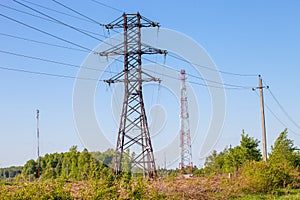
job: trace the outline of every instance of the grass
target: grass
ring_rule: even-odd
[[[300,189],[289,189],[291,190],[285,189],[279,189],[281,190],[276,190],[271,193],[273,194],[267,194],[251,195],[247,195],[243,197],[231,199],[234,200],[300,200]]]
[[[221,177],[208,178],[202,177],[195,177],[186,179],[182,178],[164,178],[153,181],[148,181],[140,179],[132,179],[127,182],[123,180],[102,180],[80,181],[77,182],[73,181],[68,182],[51,180],[38,182],[28,182],[0,183],[0,199],[57,199],[146,199],[151,200],[162,199],[196,199],[243,200],[271,200],[275,199],[284,200],[300,200],[300,189],[279,189],[275,190],[269,194],[247,194],[242,192],[240,185],[234,184],[236,181],[229,181],[225,178]]]

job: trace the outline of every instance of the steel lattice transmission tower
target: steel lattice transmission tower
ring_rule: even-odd
[[[186,74],[185,70],[182,69],[180,73],[180,83],[181,81],[180,89],[181,93],[180,106],[180,140],[181,160],[179,166],[180,169],[184,172],[192,173],[192,169],[193,165],[192,160],[191,139],[190,135],[189,118],[188,103],[187,99],[186,82]]]
[[[146,27],[159,27],[159,24],[141,16],[139,13],[135,14],[125,14],[124,12],[123,16],[117,19],[111,23],[104,26],[108,29],[121,28],[124,32],[124,41],[120,44],[113,47],[103,52],[97,53],[102,56],[124,55],[124,68],[122,72],[105,81],[105,82],[109,84],[117,82],[124,82],[124,99],[121,114],[116,149],[116,155],[114,163],[114,170],[117,175],[123,171],[123,160],[127,149],[130,149],[134,155],[132,159],[131,170],[135,167],[141,169],[145,177],[147,175],[150,177],[156,176],[156,169],[154,155],[150,137],[146,114],[144,104],[142,86],[144,81],[156,81],[160,82],[160,80],[142,71],[142,54],[166,54],[166,51],[158,49],[142,44],[141,39],[141,28]]]

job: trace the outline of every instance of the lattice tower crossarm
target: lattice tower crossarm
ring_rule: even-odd
[[[124,82],[124,97],[120,119],[120,122],[116,147],[116,154],[114,162],[114,170],[116,174],[118,174],[126,170],[130,172],[134,170],[143,172],[144,176],[152,177],[156,176],[156,169],[154,155],[148,125],[142,91],[143,82],[148,81],[156,81],[160,82],[160,80],[142,71],[142,54],[164,54],[168,53],[164,50],[157,49],[147,45],[142,44],[141,39],[141,28],[146,27],[159,27],[158,23],[149,20],[138,13],[136,14],[125,14],[124,12],[123,16],[104,26],[108,29],[122,28],[124,32],[124,42],[109,49],[104,52],[97,53],[101,56],[123,55],[124,59],[124,68],[122,72],[105,81],[106,83],[110,84],[118,82]],[[125,166],[124,163],[125,157],[131,159],[131,164]],[[134,154],[127,155],[129,149]]]
[[[180,90],[181,94],[180,101],[180,150],[181,154],[179,168],[182,170],[188,170],[190,174],[193,166],[192,161],[191,136],[190,138],[190,135],[189,116],[187,95],[186,84],[186,74],[185,70],[181,70],[180,75]]]

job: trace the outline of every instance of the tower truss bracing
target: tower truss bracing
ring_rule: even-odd
[[[116,154],[114,162],[114,172],[118,174],[126,170],[131,170],[138,169],[146,176],[152,177],[156,176],[156,169],[154,155],[147,120],[144,103],[142,86],[144,81],[155,81],[160,82],[160,80],[146,73],[142,69],[142,54],[166,54],[166,51],[154,48],[148,45],[141,44],[141,28],[148,27],[159,27],[159,24],[141,16],[139,13],[135,14],[125,14],[124,12],[123,16],[110,23],[111,24],[103,25],[108,29],[122,28],[124,32],[124,41],[118,45],[112,47],[104,52],[97,53],[102,56],[109,56],[122,55],[124,58],[124,67],[123,71],[107,80],[104,81],[109,84],[120,82],[124,82],[124,97],[120,119],[116,149]],[[129,169],[125,169],[124,160],[125,157],[131,157],[131,163]],[[129,149],[132,155],[127,155]]]
[[[180,73],[180,90],[181,94],[180,99],[180,146],[181,158],[180,162],[179,167],[183,172],[192,173],[192,169],[193,165],[192,160],[191,139],[190,135],[189,118],[188,103],[187,99],[186,80],[186,74],[185,70],[182,69]]]

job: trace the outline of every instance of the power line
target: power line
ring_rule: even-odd
[[[94,39],[99,41],[104,42],[104,41],[98,38],[93,36],[93,35],[87,33],[71,25],[65,23],[55,18],[48,15],[33,8],[16,0],[12,0],[15,2],[27,8],[36,12],[53,20],[59,23],[76,31],[81,33]]]
[[[81,48],[86,50],[87,51],[95,53],[97,52],[95,52],[91,49],[75,43],[65,39],[52,34],[47,32],[40,29],[27,24],[15,19],[8,16],[0,13],[0,17],[1,16],[5,18],[15,22],[32,29],[42,33],[48,35],[57,39],[73,45]],[[122,61],[118,59],[114,59],[114,60],[122,63]],[[111,44],[104,42],[105,43],[109,45],[111,45]],[[101,41],[103,42],[102,39]]]
[[[85,52],[89,52],[91,51],[84,50],[82,49],[69,47],[55,44],[45,42],[31,39],[17,36],[9,34],[3,33],[0,32],[0,35],[3,36],[9,37],[12,38],[26,41],[40,44],[56,47],[60,48],[64,48],[65,49],[78,51]]]
[[[105,73],[109,73],[117,74],[119,73],[105,70],[97,69],[89,67],[81,66],[68,63],[62,62],[57,61],[44,58],[36,57],[18,53],[1,50],[0,49],[0,53],[2,53],[20,57],[37,60],[51,63],[58,64],[70,67],[80,68],[97,71],[101,71]],[[186,81],[189,82],[189,83],[201,86],[210,87],[221,89],[225,89],[234,90],[241,89],[243,88],[228,87],[224,87],[214,86],[206,84],[202,84],[197,82],[190,81]],[[152,70],[145,69],[145,71],[147,71],[160,75],[176,80],[178,80],[178,77],[176,77],[160,73],[156,72]]]
[[[80,32],[81,33],[93,38],[102,42],[104,42],[104,41],[91,35],[86,33],[87,32],[89,31],[83,30],[67,24],[50,16],[43,13],[33,8],[22,3],[17,1],[18,0],[12,0],[19,4],[28,8],[57,22],[68,27]],[[169,54],[170,56],[174,58],[185,62],[191,64],[196,65],[205,69],[210,70],[216,71],[224,74],[240,76],[257,76],[253,74],[242,74],[229,72],[213,69],[209,67],[197,64],[198,63],[193,63],[189,62],[182,58],[175,55]],[[84,17],[90,21],[91,21],[97,24],[101,24],[100,23],[93,19],[69,7],[61,3],[56,1],[57,0],[51,0],[54,2],[74,12],[79,15]],[[43,8],[47,8],[44,6],[42,6],[38,4],[36,4],[26,0],[22,0],[24,1],[31,4],[42,7]],[[91,0],[98,3],[99,4],[107,6],[104,4],[95,0]],[[228,86],[238,87],[242,87],[240,86],[228,84]],[[108,7],[122,12],[121,10],[108,6]],[[105,36],[98,34],[96,34],[104,37],[106,37]],[[51,9],[49,10],[55,11],[57,11],[53,9]],[[200,78],[199,77],[191,75],[192,76],[198,78]],[[90,33],[95,34],[97,33],[90,32]],[[224,84],[222,83],[216,83],[219,84]],[[26,12],[21,11],[21,12],[26,13]],[[246,87],[249,88],[251,87]]]
[[[119,12],[123,13],[124,11],[121,10],[117,8],[111,6],[103,3],[99,1],[95,0],[90,0],[98,4],[111,9],[116,11]]]
[[[57,61],[44,58],[37,57],[25,55],[7,51],[0,50],[0,53],[2,53],[20,57],[37,60],[51,63],[58,64],[70,67],[80,68],[97,71],[101,71],[107,73],[119,74],[116,72],[108,71],[89,67],[81,66],[68,63],[62,62]],[[190,81],[186,81],[189,82],[189,83],[201,86],[210,87],[221,89],[225,89],[234,90],[241,89],[243,88],[226,87],[222,87],[205,84],[203,84],[196,82]],[[160,75],[176,80],[178,80],[178,77],[176,77],[160,73],[156,72],[152,70],[145,69],[145,71],[147,71]]]
[[[37,57],[25,55],[24,54],[20,54],[12,52],[0,50],[0,53],[8,54],[10,55],[26,58],[30,59],[37,60],[50,63],[58,64],[70,67],[81,68],[90,70],[103,72],[108,73],[113,73],[117,74],[117,72],[110,72],[112,71],[107,72],[106,70],[97,69],[89,67],[81,66],[68,63],[62,62],[57,61],[44,58]]]
[[[89,52],[91,51],[89,51],[78,49],[73,48],[59,45],[52,44],[30,39],[12,35],[7,34],[3,33],[0,32],[0,36],[1,35],[14,38],[32,42],[43,44],[56,47],[74,50],[78,51]],[[205,79],[202,78],[191,74],[187,74],[192,77],[193,77],[209,82],[215,83],[226,86],[231,86],[224,89],[248,89],[253,87],[241,86],[230,84],[223,83],[225,84],[223,84],[219,82]],[[168,69],[178,72],[177,70],[172,68],[153,61],[148,59],[144,59],[146,60],[153,63],[158,64]],[[203,86],[207,86],[214,87],[216,86],[212,86],[205,84],[203,84],[191,81],[188,80],[187,82],[198,85]],[[157,74],[166,76],[170,78],[177,79],[176,77],[171,77],[164,74],[157,73],[151,70],[147,70]],[[21,55],[21,56],[26,57],[30,57],[34,58],[35,57],[29,56],[24,55],[26,56]],[[8,53],[7,52],[1,51],[0,49],[0,52],[4,53]],[[13,53],[9,52],[9,54],[15,54],[17,53]],[[220,89],[223,87],[215,87]],[[116,59],[114,59],[120,62],[122,62]],[[36,58],[39,60],[40,60],[40,58]],[[69,65],[73,65],[71,64],[66,64]],[[93,67],[92,70],[94,70]],[[53,61],[56,62],[58,61]],[[85,68],[87,67],[82,67]],[[51,60],[50,62],[52,62]],[[80,67],[79,65],[78,67]]]
[[[31,56],[28,56],[14,53],[10,52],[0,51],[0,52],[4,53],[13,54],[11,55],[16,55],[33,59],[45,61],[60,64],[65,65],[72,66],[72,64],[63,63],[51,60],[44,59]],[[202,84],[197,82],[189,81],[187,81],[187,82],[201,86],[210,87],[216,88],[223,89],[223,87],[214,86],[206,84]],[[158,74],[174,79],[178,80],[177,79],[179,78],[170,76],[167,75],[152,71],[152,72]],[[23,25],[27,26],[27,25],[23,23],[13,19],[5,16],[0,13],[0,15],[17,22],[22,24]],[[243,89],[241,88],[234,88],[224,87],[224,89],[228,89],[232,90],[233,89],[235,90],[239,89]],[[164,67],[166,67],[166,66],[156,62],[155,63],[160,65]],[[114,59],[116,61],[121,62],[123,62],[118,59]],[[41,31],[46,34],[50,34],[48,33],[38,29],[40,31]],[[176,71],[177,70],[168,67],[166,68],[171,69]],[[28,25],[30,28],[37,29],[33,27],[32,27]],[[155,62],[148,59],[146,60],[149,60],[151,62]],[[96,69],[90,68],[94,70]],[[151,71],[152,70],[149,70],[147,71]],[[51,33],[50,35],[52,35]],[[56,37],[55,35],[54,37]],[[92,51],[91,49],[90,51]],[[84,66],[83,68],[85,68]]]
[[[75,10],[59,2],[55,0],[51,0],[54,2],[62,6],[67,9],[72,11],[73,12],[74,12],[79,15],[91,21],[92,22],[96,23],[94,24],[99,24],[100,26],[100,23],[93,19]]]
[[[100,81],[104,81],[102,80],[101,80],[89,78],[78,77],[66,75],[57,74],[42,72],[28,70],[13,68],[4,67],[0,66],[0,69],[10,71],[25,73],[31,74],[42,75],[56,77],[62,78],[77,79],[85,80],[94,81],[96,80],[100,82]]]
[[[214,83],[220,85],[227,86],[231,87],[229,88],[227,87],[226,89],[251,89],[254,87],[246,86],[236,85],[232,84],[222,83],[220,82],[207,79],[205,79],[201,77],[187,73],[187,75],[204,81]],[[155,64],[157,64],[167,69],[169,69],[174,71],[178,73],[181,71],[175,69],[159,63],[146,58],[143,58],[143,59]],[[224,87],[211,86],[210,87],[222,88]],[[187,81],[188,82],[196,84],[195,83],[197,82]],[[208,86],[210,85],[204,84],[200,84],[204,86]]]
[[[44,9],[48,10],[61,14],[74,18],[87,22],[99,25],[101,25],[102,24],[98,22],[98,21],[91,18],[71,8],[59,2],[55,1],[55,3],[59,4],[64,7],[74,12],[79,15],[84,17],[84,18],[81,18],[64,12],[58,11],[54,9],[48,7],[35,3],[32,2],[27,0],[21,0],[29,4],[34,5],[38,7],[40,7]],[[114,32],[119,33],[118,31],[114,30],[113,30]],[[104,3],[101,4],[105,5]],[[98,3],[100,3],[99,1]],[[106,6],[108,6],[107,4]],[[86,19],[84,19],[85,17]]]
[[[5,18],[15,22],[32,29],[47,35],[53,37],[57,39],[73,45],[89,51],[92,52],[94,51],[90,49],[81,45],[75,43],[65,39],[52,34],[47,32],[40,29],[27,24],[15,19],[1,13],[0,12],[0,16],[1,16]]]
[[[112,45],[108,43],[103,40],[93,36],[94,35],[87,34],[89,33],[102,36],[102,37],[106,37],[102,35],[100,35],[100,34],[85,30],[81,29],[65,23],[55,18],[41,12],[31,7],[16,0],[12,0],[15,2],[25,7],[38,13],[51,19],[60,24],[70,28],[87,36],[104,43],[110,45]]]
[[[214,71],[224,74],[237,76],[250,77],[257,76],[257,74],[244,74],[229,72],[215,69],[205,66],[201,65],[197,63],[193,63],[186,60],[176,55],[168,54],[169,56],[174,58],[180,60],[189,64],[195,65],[200,67],[211,71]]]
[[[272,97],[280,108],[287,118],[299,129],[300,129],[300,127],[293,119],[284,108],[280,103],[279,101],[272,92],[270,88],[268,89],[270,90],[268,90]]]
[[[58,22],[47,18],[36,15],[28,12],[13,8],[12,7],[1,4],[0,5],[0,6],[4,7],[8,9],[15,10],[13,11],[19,12],[24,14],[29,15],[33,17],[41,19],[47,21],[58,24],[62,24]],[[83,31],[87,33],[90,33],[94,35],[100,36],[104,38],[105,38],[105,36],[98,33],[93,32],[88,30],[79,28],[74,26],[74,28],[78,28],[76,29]]]
[[[266,103],[264,103],[266,108],[267,108],[267,109],[276,120],[282,125],[286,128],[288,128],[293,134],[294,132],[294,134],[299,136],[300,134],[297,133],[293,130],[289,128],[288,127],[285,123],[281,120],[280,119],[272,110]],[[256,90],[254,90],[256,95],[257,95],[258,98],[259,96],[259,95]]]
[[[56,36],[52,34],[48,33],[44,31],[31,26],[17,20],[11,18],[2,14],[0,14],[2,16],[16,22],[21,24],[30,28],[32,28],[46,34],[56,38],[74,45],[85,49],[91,51],[93,51],[92,50],[82,46],[66,40],[62,38]],[[190,76],[196,77],[203,80],[210,82],[213,82],[221,85],[225,85],[233,87],[238,87],[246,89],[248,89],[251,87],[239,86],[231,84],[227,84],[216,82],[217,81],[208,80],[192,75]],[[210,85],[197,83],[195,82],[190,81],[188,82],[204,86],[208,86]],[[167,67],[159,63],[155,62],[153,63],[159,64],[164,67]],[[221,88],[223,87],[210,86],[210,87]],[[236,88],[225,88],[228,89],[238,89]],[[117,61],[122,62],[121,60],[115,59]],[[151,62],[153,62],[152,60],[146,59],[147,60]],[[174,70],[175,69],[169,68],[170,69]],[[29,6],[23,5],[27,7]],[[101,40],[100,40],[100,41],[104,42]],[[39,10],[38,12],[40,13]]]
[[[192,77],[193,77],[206,81],[211,82],[217,84],[223,85],[231,87],[239,87],[247,89],[251,88],[253,87],[243,86],[231,84],[222,83],[215,81],[204,79],[200,77],[190,74],[188,74]],[[53,18],[38,11],[26,5],[14,0],[15,2],[19,3],[24,6],[35,11],[48,17],[62,24],[72,28],[82,33],[83,33],[83,32],[78,29],[78,28],[70,26],[60,21]],[[183,61],[187,62],[187,61],[179,57],[170,55],[173,57],[177,59],[179,59]],[[202,67],[206,67],[204,68],[212,70],[211,68],[204,66],[200,66]],[[100,42],[105,42],[97,38],[95,39],[102,41]],[[90,37],[91,35],[84,33]],[[73,10],[73,11],[77,13],[77,11]],[[80,14],[83,16],[86,16],[82,14]],[[148,60],[151,62],[154,62],[152,61]],[[94,37],[92,36],[93,38],[96,38]],[[230,72],[225,72],[228,73]],[[234,73],[229,73],[232,74]],[[54,1],[56,0],[52,0]],[[43,19],[45,19],[44,17]],[[240,73],[239,75],[241,75]]]
[[[32,2],[27,0],[22,0],[22,1],[32,5],[34,5],[41,8],[54,12],[67,16],[77,19],[79,19],[79,20],[91,23],[95,23],[89,20],[87,20],[83,18],[82,18],[66,13],[59,11],[56,10],[42,5],[35,3]]]
[[[216,86],[210,85],[204,83],[204,84],[197,82],[186,80],[186,82],[196,85],[207,87],[210,87],[220,89],[236,90],[243,90],[244,88],[227,87]],[[179,80],[178,77],[176,77],[172,76],[157,72],[152,70],[146,69],[143,70],[146,71],[154,73],[158,75],[164,76],[175,80]]]

